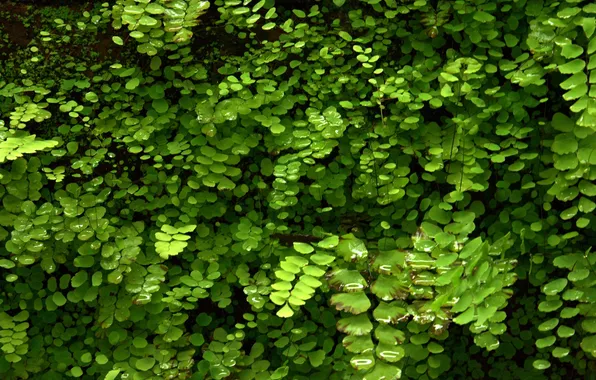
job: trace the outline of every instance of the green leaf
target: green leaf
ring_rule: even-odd
[[[552,353],[553,357],[560,358],[562,358],[568,355],[570,351],[570,349],[569,348],[557,347],[553,349]]]
[[[556,136],[551,146],[551,150],[556,153],[562,155],[568,153],[572,153],[577,151],[578,147],[578,142],[575,137],[572,133],[561,133]]]
[[[443,86],[441,89],[440,93],[442,97],[447,98],[453,96],[454,94],[452,90],[450,85],[446,83]],[[455,79],[457,79],[456,77]]]
[[[151,3],[147,4],[144,10],[149,13],[154,14],[162,14],[165,12],[165,8],[160,5],[156,3]]]
[[[159,99],[153,100],[152,105],[153,109],[160,114],[165,113],[168,111],[169,107],[167,100],[162,98],[163,99]]]
[[[448,224],[451,220],[451,215],[450,213],[443,210],[437,206],[433,206],[429,211],[428,214],[429,218],[441,224]]]
[[[354,107],[352,103],[353,102],[347,101],[340,101],[339,103],[343,108],[348,109],[352,109]]]
[[[9,260],[5,259],[0,259],[0,268],[9,269],[14,268],[16,264],[13,262]]]
[[[551,312],[556,310],[560,308],[563,304],[563,302],[559,300],[551,300],[547,301],[544,301],[540,302],[538,306],[538,310],[542,312]]]
[[[368,256],[368,251],[363,241],[357,238],[352,234],[348,234],[341,237],[339,242],[336,248],[336,252],[347,261],[356,261],[364,259]]]
[[[314,250],[314,249],[310,244],[298,242],[294,242],[293,245],[294,249],[298,252],[304,254],[312,253]]]
[[[280,264],[280,266],[284,271],[289,272],[293,274],[298,274],[301,270],[302,269],[298,266],[288,261],[282,261]]]
[[[474,337],[474,343],[480,347],[484,348],[488,351],[490,351],[494,350],[498,348],[500,344],[498,340],[494,335],[489,332],[484,332]]]
[[[594,38],[591,38],[588,44],[588,48],[587,50],[588,54],[591,54],[595,52],[596,50],[596,38],[592,37]]]
[[[596,353],[596,335],[589,335],[591,336],[584,337],[581,342],[580,345],[583,350],[592,354]]]
[[[566,255],[561,255],[554,258],[553,263],[556,267],[561,268],[565,268],[569,270],[571,270],[576,263],[581,257],[581,255],[577,254],[568,254]]]
[[[321,286],[322,284],[319,280],[314,277],[310,276],[305,274],[300,277],[300,282],[312,288],[316,288]]]
[[[316,254],[311,255],[310,260],[314,263],[318,265],[326,266],[332,263],[335,259],[335,257],[330,255],[320,253],[316,253]]]
[[[559,322],[558,318],[553,318],[544,322],[538,326],[538,330],[542,332],[544,332],[549,331],[553,329],[557,326]]]
[[[372,340],[370,335],[348,335],[343,338],[342,344],[348,352],[355,353],[360,353],[365,352],[372,351],[375,346]]]
[[[570,281],[574,282],[581,281],[585,279],[589,276],[590,272],[590,270],[583,268],[577,268],[570,272],[567,277]]]
[[[543,293],[547,295],[554,295],[559,293],[564,290],[564,289],[568,283],[568,279],[560,278],[562,279],[557,279],[550,282],[544,285],[542,289]]]
[[[397,251],[387,251],[383,252],[380,252],[376,257],[373,262],[372,269],[380,273],[389,275],[397,271],[399,271],[399,267],[403,267],[405,264],[405,253]]]
[[[561,88],[566,90],[570,90],[575,88],[579,86],[585,85],[588,79],[584,72],[578,72],[567,79],[560,84]],[[568,124],[564,123],[564,130],[556,128],[565,132],[569,132],[573,129],[567,126]],[[555,124],[555,117],[553,117],[553,126],[557,125]],[[559,113],[555,115],[563,115]]]
[[[408,314],[407,308],[407,304],[399,301],[395,301],[390,303],[382,302],[382,300],[373,312],[373,316],[376,321],[387,324],[395,324],[399,321],[405,319],[409,313]]]
[[[572,132],[575,126],[575,122],[571,119],[565,115],[561,113],[554,113],[552,120],[552,124],[553,128],[559,131],[564,132]],[[582,79],[581,75],[586,75],[582,72],[575,75],[566,80],[564,83],[575,77],[574,81],[578,80],[577,84],[586,83],[579,79]],[[580,77],[576,77],[576,75],[580,75]]]
[[[277,305],[283,305],[290,296],[290,292],[288,291],[276,291],[278,292],[273,292],[270,294],[270,298],[273,303]]]
[[[569,308],[567,307],[562,310],[561,310],[560,314],[561,318],[565,318],[567,319],[575,317],[579,312],[579,309],[577,308]]]
[[[302,270],[304,273],[305,274],[314,277],[322,277],[325,273],[326,272],[322,269],[316,266],[306,266],[302,268]]]
[[[563,46],[562,50],[561,55],[569,59],[575,58],[581,55],[584,51],[584,50],[581,46],[573,44],[568,44],[564,46]]]
[[[397,362],[403,358],[404,358],[406,353],[405,349],[401,346],[392,345],[385,343],[379,343],[375,349],[376,356],[381,359],[387,362],[393,363]]]
[[[377,362],[373,370],[369,372],[362,377],[363,380],[397,379],[401,378],[402,370],[395,366],[381,362]]]
[[[330,249],[335,248],[339,243],[339,237],[334,235],[326,238],[316,244],[321,248],[328,249]]]
[[[368,286],[367,282],[361,274],[357,270],[338,269],[330,273],[328,282],[330,287],[334,288],[339,291],[348,292],[357,292],[362,290]]]
[[[344,31],[339,31],[338,34],[341,38],[347,41],[352,41],[352,38],[350,34]]]
[[[486,12],[482,11],[476,11],[474,14],[473,18],[477,21],[484,23],[490,22],[494,22],[496,19],[494,16]]]
[[[560,72],[564,74],[575,74],[583,70],[586,64],[584,60],[579,59],[575,59],[575,60],[569,62],[565,64],[558,67]]]
[[[83,271],[79,271],[72,277],[71,282],[71,286],[75,288],[77,288],[84,284],[87,280],[88,276],[87,272]]]
[[[75,377],[80,377],[82,376],[84,372],[83,371],[80,367],[76,366],[71,369],[71,374]]]
[[[156,232],[155,237],[160,241],[168,242],[172,240],[172,238],[170,235],[160,232]]]
[[[405,300],[409,295],[409,291],[407,285],[400,281],[397,277],[393,276],[383,275],[379,275],[379,277],[375,280],[371,286],[371,291],[380,299],[384,301],[388,301],[392,300],[397,299]]]
[[[478,250],[479,250],[483,243],[481,238],[479,237],[478,237],[466,243],[463,248],[459,255],[460,259],[466,259],[474,255],[476,255]]]
[[[308,259],[303,258],[305,257],[297,256],[288,256],[285,258],[285,262],[286,261],[297,266],[301,268],[307,265],[308,263]]]
[[[365,371],[370,369],[375,366],[375,359],[371,353],[363,353],[361,354],[355,355],[350,359],[350,363],[353,368],[359,371]]]
[[[590,196],[596,196],[596,185],[590,182],[583,180],[581,180],[578,186],[580,192],[585,195]]]
[[[168,342],[172,342],[176,341],[181,338],[183,334],[183,330],[179,328],[174,326],[170,326],[168,330],[164,335],[164,341]]]
[[[459,78],[452,74],[445,72],[440,73],[440,75],[442,78],[449,82],[456,82],[460,79]],[[452,95],[449,95],[450,87],[446,89],[445,87],[444,87],[441,92],[442,96],[447,97]]]
[[[550,336],[542,338],[536,340],[536,345],[539,349],[549,347],[555,343],[556,339],[557,338],[553,335]]]
[[[342,332],[351,335],[356,335],[360,336],[363,335],[368,334],[373,330],[373,326],[368,317],[368,315],[363,313],[358,315],[340,319],[337,323],[337,328]]]
[[[53,294],[52,299],[54,303],[58,306],[62,306],[65,305],[67,300],[61,292],[57,292]]]
[[[294,312],[289,305],[290,304],[285,304],[276,314],[278,317],[283,318],[289,318],[293,316],[294,314]]]
[[[140,81],[138,77],[133,77],[126,83],[125,88],[128,90],[133,90],[136,88],[137,88],[140,83]]]
[[[106,375],[104,378],[104,380],[114,380],[122,370],[120,369],[116,369],[114,370],[110,370]]]
[[[575,334],[575,330],[573,328],[566,326],[560,326],[557,330],[557,335],[562,338],[568,338],[574,335]]]
[[[150,56],[155,55],[158,53],[157,49],[152,45],[148,43],[144,43],[144,44],[137,45],[137,51],[140,53],[150,55]]]
[[[435,264],[438,268],[445,267],[449,266],[450,265],[457,260],[458,256],[456,253],[445,253],[439,257],[435,263]]]
[[[156,26],[158,25],[158,21],[156,19],[145,14],[143,14],[139,20],[138,23],[141,25],[152,27]]]
[[[149,371],[154,366],[156,362],[154,358],[146,357],[148,358],[142,358],[137,360],[135,366],[138,370],[143,371]]]
[[[596,29],[596,18],[592,17],[584,17],[582,20],[582,27],[587,38],[591,38],[593,34]]]
[[[581,324],[583,330],[589,333],[595,333],[596,331],[596,318],[587,318],[583,320]]]
[[[318,351],[309,352],[308,355],[310,364],[314,367],[318,367],[322,365],[326,356],[326,355],[325,351],[321,350],[316,350]]]
[[[351,293],[341,293],[332,295],[331,300],[331,305],[336,307],[337,310],[344,311],[353,314],[358,314],[362,313],[366,311],[371,307],[371,303],[369,299],[364,292],[353,292]]]
[[[289,281],[280,281],[282,282],[277,282],[272,284],[271,286],[274,290],[281,291],[290,291],[292,288],[293,287],[291,282]]]
[[[279,270],[275,271],[275,276],[279,279],[281,280],[290,282],[294,280],[295,278],[295,274],[284,270]]]
[[[232,10],[232,13],[235,15],[240,15],[245,14],[250,12],[250,9],[247,7],[239,7],[241,8],[236,8]]]
[[[535,360],[533,363],[533,367],[537,369],[538,370],[544,370],[548,369],[551,365],[547,360],[539,359],[540,360]]]
[[[379,324],[375,330],[375,337],[380,343],[384,343],[392,345],[398,344],[402,344],[406,340],[406,336],[404,332],[400,330],[393,328],[386,324]]]
[[[464,312],[459,315],[455,318],[452,320],[457,324],[462,325],[467,324],[474,320],[475,316],[475,310],[474,306],[471,306]]]

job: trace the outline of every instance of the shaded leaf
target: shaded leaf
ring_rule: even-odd
[[[369,299],[364,292],[354,292],[352,293],[341,293],[332,295],[331,300],[331,305],[335,306],[337,310],[348,312],[354,314],[358,314],[362,313],[366,311],[371,307],[371,303]]]
[[[342,332],[351,335],[364,335],[372,332],[373,326],[369,319],[367,314],[360,314],[358,315],[340,319],[337,323],[337,329]]]

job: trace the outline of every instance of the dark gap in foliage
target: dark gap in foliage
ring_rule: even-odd
[[[87,0],[13,0],[11,1],[0,1],[0,4],[4,2],[11,3],[18,5],[34,6],[53,7],[60,7],[67,6],[76,9],[86,6],[94,2]]]
[[[276,0],[275,6],[285,10],[290,10],[297,9],[305,11],[308,11],[312,6],[316,5],[320,5],[321,2],[316,0]]]
[[[316,243],[322,240],[322,238],[311,235],[299,234],[286,234],[276,233],[270,236],[274,239],[277,239],[282,245],[290,247],[296,242],[307,243]]]
[[[241,56],[248,50],[245,44],[249,41],[240,39],[236,36],[225,31],[225,25],[220,22],[220,13],[215,5],[209,7],[206,13],[201,16],[199,24],[193,29],[193,35],[190,46],[195,54],[200,57],[208,58],[212,61],[210,73],[212,79],[222,77],[217,71],[224,63],[223,57],[230,56]],[[216,53],[215,49],[220,49]]]

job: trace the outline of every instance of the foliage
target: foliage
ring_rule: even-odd
[[[0,275],[0,375],[3,379],[289,379],[542,379],[583,378],[596,368],[595,237],[596,153],[596,6],[588,1],[382,0],[118,0],[63,7],[7,3],[0,24]]]

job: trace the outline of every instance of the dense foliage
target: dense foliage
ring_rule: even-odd
[[[367,379],[579,379],[596,370],[596,253],[590,252],[596,236],[596,52],[596,4],[580,0],[114,0],[103,4],[1,3],[0,26],[0,379]]]

